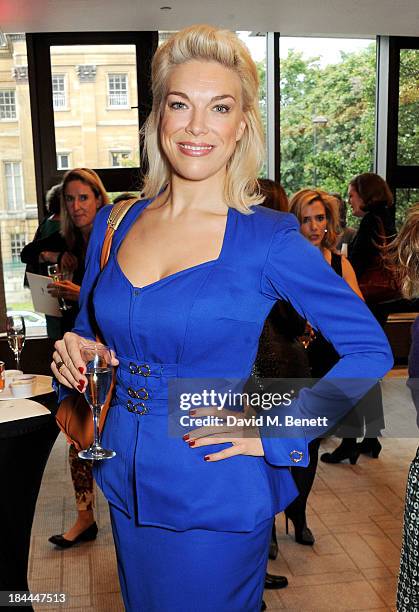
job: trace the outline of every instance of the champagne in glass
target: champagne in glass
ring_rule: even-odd
[[[48,276],[55,282],[60,282],[64,280],[70,280],[66,274],[61,272],[58,264],[52,264],[48,266]],[[57,298],[59,303],[60,310],[65,311],[70,310],[71,306],[67,304],[64,298],[59,295],[59,289]]]
[[[21,352],[25,343],[26,332],[24,318],[21,316],[7,316],[6,324],[6,328],[8,343],[12,351],[13,351],[16,363],[16,369],[20,370],[20,358]]]
[[[105,402],[111,386],[113,370],[111,363],[112,360],[110,351],[108,347],[98,344],[81,346],[81,355],[86,365],[86,371],[87,385],[84,394],[87,401],[92,411],[94,427],[94,440],[92,445],[87,449],[79,452],[79,457],[83,459],[88,459],[99,460],[111,458],[115,456],[115,451],[103,448],[100,443],[99,427],[99,422],[101,411]]]

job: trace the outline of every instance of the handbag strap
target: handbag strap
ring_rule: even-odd
[[[138,200],[138,198],[132,198],[127,200],[123,200],[114,205],[111,210],[107,220],[107,226],[102,248],[100,262],[100,269],[103,270],[109,258],[113,237],[115,232],[126,215],[131,208]]]

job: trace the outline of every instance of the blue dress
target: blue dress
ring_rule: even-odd
[[[219,445],[192,449],[179,437],[168,435],[168,386],[175,378],[218,378],[247,379],[253,365],[263,324],[276,299],[288,299],[294,307],[333,343],[341,359],[329,374],[331,378],[380,377],[391,367],[391,355],[386,338],[364,304],[333,271],[318,251],[301,236],[295,217],[258,206],[247,216],[230,207],[220,257],[181,271],[141,288],[133,287],[117,263],[118,250],[125,235],[150,201],[140,201],[131,209],[116,232],[108,265],[100,272],[99,263],[109,206],[98,213],[89,243],[86,270],[80,297],[80,311],[74,331],[84,337],[95,339],[97,326],[106,344],[114,348],[120,363],[117,370],[116,389],[103,433],[103,445],[116,451],[116,458],[96,464],[94,474],[110,505],[121,585],[126,608],[133,611],[186,612],[254,612],[260,609],[272,516],[293,501],[297,491],[288,467],[308,464],[307,444],[319,431],[290,432],[290,438],[262,437],[265,457],[238,456],[218,462],[205,462],[202,457],[223,447]],[[313,413],[307,397],[292,407],[298,417]],[[137,252],[138,266],[141,266],[141,252]]]

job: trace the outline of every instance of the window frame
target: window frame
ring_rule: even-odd
[[[69,108],[68,99],[69,101],[68,94],[68,84],[67,75],[68,74],[64,73],[59,72],[61,73],[54,73],[51,75],[52,87],[53,89],[53,81],[54,77],[63,77],[64,92],[64,104],[62,107],[58,107],[56,108],[54,104],[54,92],[52,88],[53,107],[54,113],[57,112],[61,112],[70,110]]]
[[[111,149],[109,150],[110,158],[110,163],[112,168],[120,168],[125,166],[117,165],[113,165],[113,158],[112,160],[113,155],[119,155],[128,154],[129,156],[129,160],[133,161],[131,155],[132,155],[132,151],[128,149]]]
[[[106,74],[107,84],[107,103],[106,110],[108,111],[129,110],[130,108],[129,73],[121,73],[109,72]],[[126,81],[126,104],[122,105],[115,105],[110,103],[111,97],[110,85],[110,81],[111,77],[125,77]],[[122,93],[120,92],[117,94],[119,95]]]
[[[16,95],[16,88],[11,87],[7,88],[6,87],[2,87],[1,89],[0,87],[0,94],[8,92],[9,93],[13,93],[14,99],[14,117],[1,117],[1,101],[0,104],[0,123],[14,122],[18,121],[18,111]]]
[[[70,169],[71,167],[71,154],[70,152],[62,151],[57,151],[56,158],[56,164],[57,170],[66,171]],[[63,167],[59,162],[59,157],[61,157],[62,156],[67,156],[68,158],[68,165],[67,167]]]
[[[5,181],[6,209],[8,213],[22,213],[25,209],[25,197],[23,176],[22,161],[20,160],[3,160],[3,173]],[[16,177],[14,173],[8,176],[6,172],[6,168],[9,163],[12,167],[16,164],[20,165],[19,166],[20,172],[19,176],[20,180],[20,188],[22,196],[22,201],[20,206],[16,206],[16,188],[15,181]],[[14,206],[10,208],[9,193],[8,180],[9,176],[12,177],[13,181]]]
[[[9,236],[10,240],[10,255],[12,263],[21,263],[20,257],[20,253],[23,248],[27,243],[26,233],[21,231],[10,232]],[[21,240],[16,241],[13,237],[17,237],[16,236],[23,237],[23,241]],[[17,245],[19,249],[15,257],[13,252]]]

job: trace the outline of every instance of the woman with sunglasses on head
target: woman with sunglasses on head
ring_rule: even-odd
[[[109,210],[100,211],[92,233],[76,328],[55,344],[52,369],[60,385],[60,398],[84,391],[86,367],[79,347],[95,340],[96,325],[105,343],[115,350],[116,387],[103,431],[102,444],[117,453],[110,461],[95,462],[95,475],[109,502],[121,586],[126,610],[253,612],[260,611],[273,515],[287,506],[297,494],[288,466],[307,462],[307,443],[314,432],[296,427],[281,436],[281,428],[247,430],[244,424],[231,427],[222,417],[222,431],[191,424],[186,434],[169,435],[168,417],[178,417],[181,398],[170,394],[180,388],[206,390],[205,380],[217,390],[237,379],[244,382],[251,373],[264,320],[278,298],[288,299],[335,342],[341,357],[330,376],[361,376],[367,366],[376,377],[392,366],[387,341],[360,299],[333,272],[321,256],[300,234],[294,216],[262,208],[257,179],[265,152],[258,103],[258,71],[245,45],[231,32],[202,24],[179,31],[158,47],[152,63],[153,108],[144,129],[148,168],[143,190],[145,198],[131,208],[115,233],[108,264],[100,271],[100,257]],[[325,407],[316,405],[317,397],[308,389],[293,405],[293,416],[314,414],[322,419]],[[344,332],[323,302],[326,297],[347,313]],[[189,419],[219,411],[212,405],[184,412]],[[329,419],[333,423],[347,407],[334,407]],[[141,394],[142,401],[133,406],[132,393]],[[336,390],[335,379],[320,387]],[[360,393],[360,388],[349,393],[353,402]],[[320,299],[312,299],[313,287]],[[305,270],[310,259],[310,276]]]

